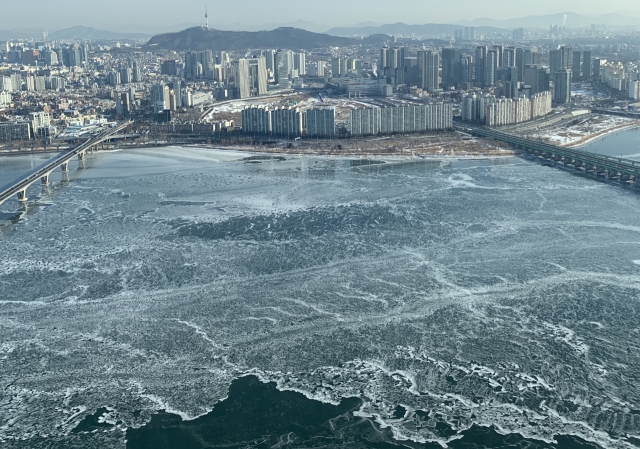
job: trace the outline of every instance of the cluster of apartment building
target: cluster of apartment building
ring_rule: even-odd
[[[355,108],[350,110],[350,118],[347,128],[351,136],[360,136],[401,133],[416,133],[430,131],[451,129],[453,125],[453,107],[451,103],[441,102],[433,102],[423,105],[405,105],[394,107],[387,107]],[[266,135],[324,137],[329,137],[336,134],[336,114],[334,108],[314,108],[303,111],[293,107],[281,107],[272,109],[265,106],[255,106],[246,108],[242,112],[242,132]]]
[[[282,107],[270,108],[266,106],[256,106],[243,109],[242,114],[242,132],[263,135],[271,135],[293,137],[302,136],[304,128],[303,125],[303,114],[298,107]]]
[[[535,94],[530,97],[507,98],[503,97],[499,98],[492,94],[484,93],[470,93],[464,96],[461,105],[461,112],[463,121],[484,123],[489,126],[501,126],[520,123],[536,119],[545,116],[552,112],[552,103],[553,97],[550,91],[546,91]]]
[[[40,76],[33,74],[27,74],[23,76],[19,73],[14,73],[9,76],[0,76],[0,91],[4,91],[10,93],[22,91],[23,84],[25,87],[27,92],[59,91],[66,87],[66,79],[59,76]]]
[[[179,77],[188,80],[209,80],[233,86],[234,91],[232,96],[236,98],[246,98],[267,95],[270,87],[274,90],[289,89],[293,81],[306,74],[306,54],[302,52],[295,52],[281,48],[280,50],[265,50],[249,58],[232,59],[229,53],[224,51],[214,53],[210,50],[204,51],[189,51],[184,54],[183,62],[172,59],[162,61],[162,74]]]
[[[0,122],[0,141],[30,140],[34,136],[39,136],[44,137],[49,136],[51,124],[51,118],[49,113],[45,112],[33,112],[28,115],[28,120],[24,119],[4,122]]]
[[[622,92],[627,92],[630,99],[635,100],[640,99],[640,64],[637,62],[626,62],[626,63],[603,60],[600,67],[601,81],[609,87]]]
[[[209,134],[226,130],[233,130],[234,126],[234,121],[230,120],[221,120],[221,121],[206,123],[166,123],[162,124],[158,123],[151,124],[149,128],[150,133],[155,134]]]
[[[451,103],[441,102],[434,102],[422,105],[404,105],[395,107],[375,108],[360,108],[350,110],[350,116],[349,131],[352,136],[359,136],[400,133],[416,133],[434,130],[446,130],[452,128],[453,110]]]

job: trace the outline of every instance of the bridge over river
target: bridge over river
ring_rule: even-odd
[[[25,175],[0,190],[0,205],[14,195],[17,195],[18,201],[23,202],[27,201],[26,191],[28,187],[39,180],[44,185],[49,184],[49,176],[53,171],[59,167],[65,172],[68,171],[68,164],[71,159],[76,157],[80,160],[84,160],[86,153],[94,151],[98,144],[114,138],[117,133],[125,129],[134,122],[131,119],[120,123],[116,126],[108,129],[93,137],[80,145],[61,154],[44,165]]]
[[[480,137],[491,138],[508,143],[533,155],[544,161],[562,165],[573,168],[586,174],[591,174],[595,176],[619,181],[626,184],[640,186],[640,161],[602,155],[540,142],[485,128],[456,127],[458,130]]]

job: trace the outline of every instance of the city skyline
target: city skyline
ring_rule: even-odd
[[[56,0],[52,1],[36,0],[6,0],[3,9],[5,20],[0,19],[0,30],[21,29],[40,29],[50,31],[79,25],[112,30],[135,31],[134,27],[157,28],[204,24],[206,6],[210,26],[223,28],[234,27],[238,29],[300,23],[306,22],[321,29],[342,26],[353,26],[367,24],[386,24],[400,22],[411,24],[440,23],[462,24],[466,22],[483,20],[506,21],[529,17],[571,13],[593,17],[619,15],[640,22],[640,7],[635,0],[622,0],[617,2],[615,12],[600,2],[585,2],[571,0],[560,3],[549,0],[542,0],[533,4],[522,4],[515,13],[506,0],[495,0],[490,11],[482,4],[469,0],[462,0],[454,10],[432,1],[417,4],[410,0],[398,0],[391,11],[382,1],[373,3],[362,0],[352,0],[346,3],[333,0],[301,6],[292,0],[276,0],[267,4],[253,0],[237,0],[232,11],[219,1],[186,0],[180,3],[180,8],[176,8],[176,2],[168,0],[128,2],[115,0],[106,4],[100,2],[87,9],[86,2],[75,0]],[[250,11],[243,16],[236,15],[234,11]],[[36,13],[27,15],[23,13],[27,8]],[[567,25],[571,26],[570,17]]]

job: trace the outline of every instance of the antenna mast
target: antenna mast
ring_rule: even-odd
[[[209,29],[208,14],[207,7],[205,3],[205,14],[206,24],[206,28]]]

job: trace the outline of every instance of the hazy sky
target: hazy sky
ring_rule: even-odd
[[[597,15],[624,10],[640,13],[640,0],[617,0],[613,2],[598,0],[539,0],[527,2],[515,2],[511,0],[458,0],[450,2],[438,0],[216,0],[1,0],[0,29],[31,28],[54,30],[76,25],[83,25],[112,30],[130,24],[149,26],[173,25],[187,22],[199,24],[204,14],[205,1],[208,6],[211,25],[241,23],[256,25],[272,22],[279,23],[303,20],[330,26],[351,25],[365,21],[392,23],[401,21],[407,23],[447,23],[477,18],[505,19],[570,11],[582,14],[593,14]]]

